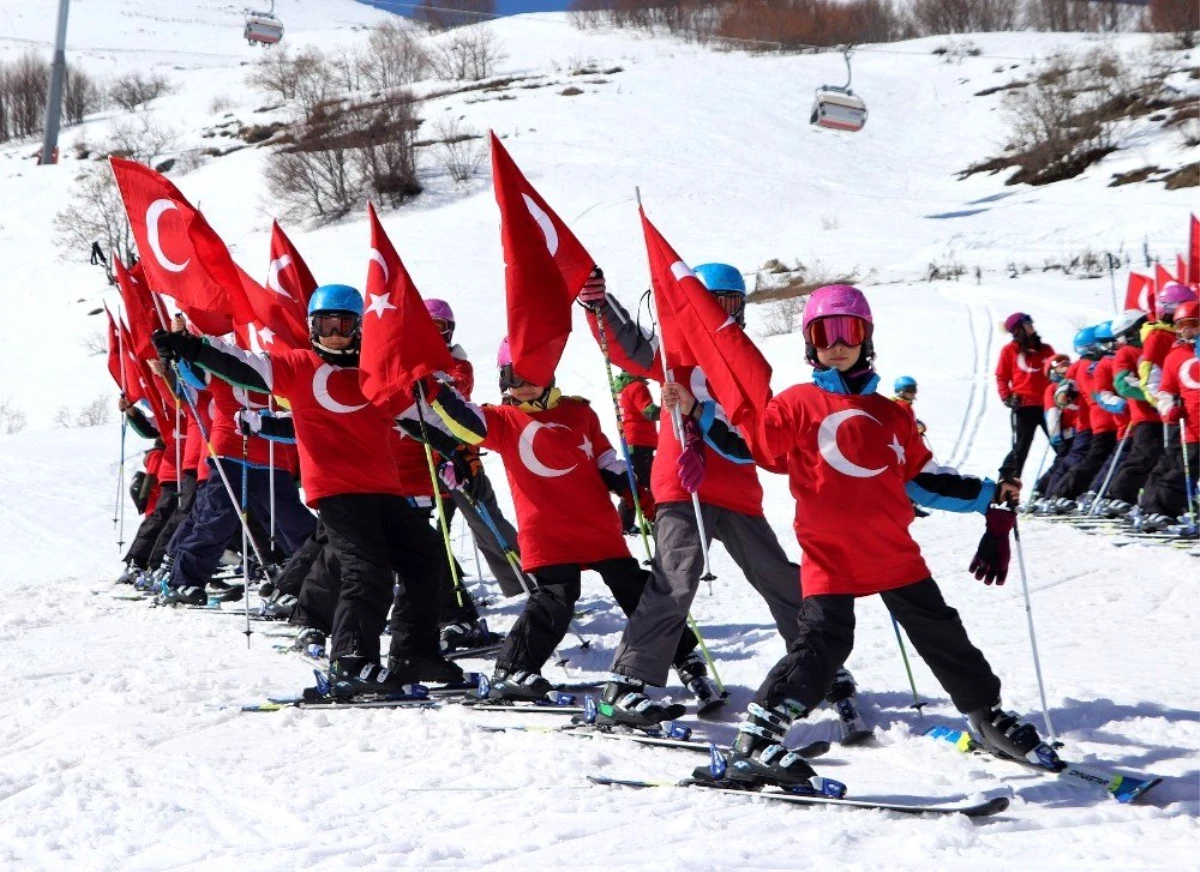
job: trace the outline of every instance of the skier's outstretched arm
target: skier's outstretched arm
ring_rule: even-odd
[[[239,348],[218,338],[209,337],[201,338],[185,332],[170,332],[159,330],[151,336],[155,346],[164,356],[189,362],[231,384],[249,390],[271,393],[273,389],[273,375],[270,355],[257,354]]]

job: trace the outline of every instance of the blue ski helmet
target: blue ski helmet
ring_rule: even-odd
[[[704,263],[693,268],[693,272],[701,282],[712,293],[725,293],[734,292],[745,296],[746,288],[744,280],[739,270],[732,265],[721,263]]]
[[[1094,331],[1094,337],[1096,341],[1111,341],[1115,338],[1113,333],[1111,321],[1107,321],[1095,326]]]
[[[898,394],[906,390],[916,390],[918,386],[916,380],[910,376],[901,376],[896,379],[894,383],[894,392]]]
[[[1075,352],[1079,355],[1083,355],[1093,347],[1097,340],[1097,327],[1084,327],[1077,332],[1074,338],[1073,343]]]
[[[349,312],[361,317],[363,313],[363,301],[359,292],[353,287],[342,284],[328,284],[317,287],[311,297],[308,304],[308,316],[323,312]]]

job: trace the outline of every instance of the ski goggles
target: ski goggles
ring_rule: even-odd
[[[743,311],[745,302],[745,296],[739,293],[733,292],[726,293],[716,293],[714,296],[727,314],[736,318],[740,317]]]
[[[914,397],[917,396],[917,387],[907,387],[897,391],[898,395],[906,396],[910,396]]]
[[[855,316],[841,315],[834,315],[820,318],[809,325],[806,332],[806,340],[816,348],[823,349],[831,348],[839,343],[847,347],[861,346],[870,336],[870,325],[864,320]]]
[[[436,328],[445,340],[449,343],[451,337],[455,326],[454,322],[445,319],[433,318],[433,322]]]
[[[318,313],[311,316],[311,327],[314,334],[321,338],[327,338],[334,335],[339,335],[343,337],[351,337],[359,331],[361,323],[360,317],[352,313],[343,314],[337,313]]]
[[[511,364],[500,367],[499,375],[500,389],[504,391],[525,386],[527,382],[515,373]]]

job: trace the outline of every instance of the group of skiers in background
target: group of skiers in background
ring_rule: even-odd
[[[325,648],[336,693],[348,696],[398,693],[413,682],[462,682],[456,651],[496,656],[488,697],[513,704],[543,700],[554,686],[542,673],[570,629],[584,569],[597,572],[628,619],[599,699],[596,724],[647,730],[680,715],[682,707],[655,697],[674,671],[704,714],[724,703],[688,611],[708,568],[708,546],[719,540],[769,610],[786,652],[756,692],[732,746],[727,778],[749,784],[805,785],[816,773],[784,742],[790,725],[819,706],[853,698],[857,685],[845,665],[854,645],[854,599],[877,593],[985,747],[1011,758],[1046,752],[1036,727],[1001,708],[999,680],[932,578],[907,528],[921,507],[985,515],[985,530],[969,569],[985,583],[1004,584],[1023,470],[1036,429],[1046,432],[1056,459],[1036,483],[1036,511],[1070,511],[1103,493],[1102,513],[1135,515],[1143,527],[1171,523],[1188,507],[1183,477],[1197,478],[1196,296],[1184,285],[1163,289],[1156,322],[1135,311],[1076,334],[1074,363],[1039,339],[1029,315],[1016,312],[1004,325],[1011,335],[996,372],[1001,399],[1013,412],[1013,447],[996,480],[969,477],[936,464],[915,411],[916,379],[897,378],[892,400],[877,393],[872,312],[863,292],[845,284],[816,289],[803,309],[803,350],[814,380],[785,389],[732,423],[721,390],[698,365],[666,368],[655,336],[632,319],[596,268],[576,297],[607,357],[624,371],[612,380],[621,444],[614,448],[588,401],[518,373],[505,339],[495,365],[503,399],[497,406],[472,402],[476,372],[454,337],[455,316],[447,301],[424,301],[452,356],[454,369],[427,376],[387,412],[362,395],[357,371],[364,314],[362,295],[348,285],[320,285],[307,303],[311,348],[254,353],[220,337],[202,336],[180,317],[153,335],[158,374],[179,400],[180,421],[155,421],[122,397],[120,407],[137,433],[155,439],[136,498],[146,511],[121,576],[164,604],[205,606],[211,597],[240,598],[241,588],[214,580],[227,550],[246,552],[262,602],[259,614],[293,623],[299,649]],[[504,638],[487,629],[449,546],[445,523],[452,511],[462,512],[504,596],[526,596],[523,612]],[[758,467],[789,476],[802,563],[791,563],[765,517]],[[735,266],[708,262],[691,271],[740,332],[744,324],[746,285]],[[502,459],[515,509],[515,526],[504,516],[479,457],[485,450]],[[653,537],[653,559],[642,566],[625,537]],[[661,410],[647,381],[661,384]],[[435,491],[426,452],[438,470]]]
[[[1195,353],[1200,314],[1195,288],[1173,281],[1158,290],[1154,318],[1139,309],[1128,309],[1109,321],[1079,329],[1074,338],[1075,361],[1042,341],[1028,313],[1013,313],[1004,324],[1013,339],[1003,349],[995,374],[1001,400],[1012,410],[1013,448],[1001,467],[1001,475],[1020,476],[1037,429],[1046,434],[1054,458],[1047,468],[1044,457],[1026,510],[1049,515],[1083,514],[1124,521],[1131,529],[1149,534],[1171,530],[1195,538],[1195,487],[1198,469],[1200,364]]]

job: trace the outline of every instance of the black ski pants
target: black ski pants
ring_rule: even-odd
[[[584,567],[578,564],[563,564],[539,568],[531,574],[538,585],[531,593],[524,610],[509,633],[497,658],[497,668],[538,672],[566,635],[581,591],[581,574]],[[635,611],[650,575],[632,556],[596,562],[587,567],[598,573],[627,618]],[[678,664],[695,649],[699,641],[691,629],[686,628],[676,645],[673,663]]]
[[[1127,434],[1128,442],[1124,448],[1119,466],[1114,473],[1106,496],[1111,499],[1121,500],[1133,504],[1138,502],[1140,491],[1163,452],[1163,429],[1160,421],[1143,421],[1131,426]]]
[[[299,596],[304,581],[310,570],[319,557],[328,540],[324,533],[323,527],[318,517],[316,525],[311,535],[288,558],[275,582],[276,590],[284,595]]]
[[[1075,468],[1083,462],[1089,452],[1092,435],[1090,430],[1078,431],[1072,439],[1065,441],[1066,450],[1058,454],[1054,462],[1038,484],[1038,493],[1044,496],[1051,496],[1058,490],[1071,472]]]
[[[388,494],[344,494],[322,498],[318,505],[331,550],[337,562],[341,584],[333,616],[330,658],[363,658],[374,663],[380,661],[380,640],[393,594],[393,572],[400,574],[402,613],[393,615],[392,623],[407,639],[409,651],[438,653],[438,562],[446,559],[440,543],[423,516],[402,497]]]
[[[437,515],[435,506],[418,506],[414,509],[423,516],[431,528],[440,547],[441,558],[439,562],[437,583],[440,609],[439,625],[464,622],[473,623],[479,619],[478,611],[470,592],[465,588],[463,569],[456,559],[447,551]],[[395,615],[404,612],[400,592],[404,584],[399,584],[396,589],[393,605],[393,652],[399,643],[401,652],[407,647],[405,640],[397,637]],[[448,499],[442,503],[446,513],[448,530],[453,516],[454,504]],[[451,571],[451,560],[453,568],[454,575]],[[458,583],[454,583],[457,575]]]
[[[999,470],[1001,477],[1016,478],[1021,477],[1034,436],[1039,428],[1049,437],[1045,422],[1044,412],[1041,406],[1022,406],[1012,411],[1013,447],[1004,460]]]
[[[1094,478],[1102,469],[1107,461],[1113,454],[1117,441],[1116,433],[1112,431],[1097,433],[1092,433],[1091,439],[1084,457],[1064,475],[1062,479],[1052,484],[1046,493],[1046,497],[1076,499],[1086,491]]]
[[[1198,465],[1200,458],[1200,443],[1190,443],[1186,445],[1188,475],[1185,475],[1183,454],[1179,442],[1179,432],[1176,426],[1169,445],[1147,481],[1140,504],[1145,514],[1160,514],[1176,517],[1187,511],[1187,484],[1189,475],[1193,492],[1197,485]]]
[[[158,568],[149,564],[160,534],[175,510],[178,500],[177,481],[161,482],[158,500],[152,512],[143,519],[131,545],[124,558],[125,563],[145,569]]]
[[[182,475],[179,497],[174,510],[163,527],[155,543],[150,559],[151,566],[156,567],[160,565],[165,555],[173,553],[173,547],[177,539],[178,532],[192,512],[198,488],[198,478],[195,470],[185,470]]]
[[[636,483],[643,492],[650,493],[650,476],[656,449],[653,447],[629,446],[630,464]],[[636,511],[632,501],[633,497],[623,497],[619,507],[619,512],[623,529],[628,530],[634,528],[636,524]]]
[[[890,612],[906,632],[915,649],[928,665],[958,710],[964,714],[998,702],[1001,683],[980,651],[971,644],[956,610],[946,604],[936,583],[930,578],[878,594]],[[810,711],[820,705],[838,669],[844,664],[853,647],[855,623],[853,595],[816,595],[805,598],[799,615],[800,633],[785,656],[774,666],[754,697],[758,704],[770,708],[790,698]]]

